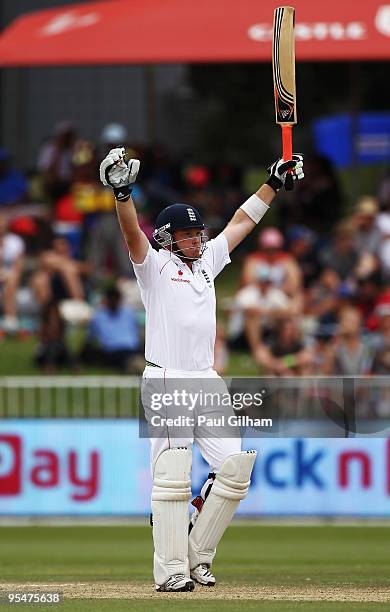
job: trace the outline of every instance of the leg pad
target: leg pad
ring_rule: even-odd
[[[152,496],[153,534],[155,552],[154,557],[154,573],[156,585],[163,585],[173,574],[183,574],[189,577],[188,553],[188,502],[191,497],[191,484],[190,477],[192,456],[191,449],[185,448],[176,448],[163,451],[157,459],[154,468],[154,472]]]
[[[250,477],[257,453],[253,451],[246,451],[227,457],[220,470],[216,475],[214,483],[191,532],[189,538],[189,556],[190,568],[193,569],[203,562],[211,566],[219,542],[224,532],[231,521],[240,500],[244,499],[248,491],[250,483]]]

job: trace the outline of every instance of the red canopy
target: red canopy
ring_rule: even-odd
[[[112,0],[80,4],[36,12],[20,17],[4,31],[0,38],[0,66],[15,66],[90,64],[166,63],[237,61],[270,61],[273,10],[281,2],[266,0],[146,0]],[[296,0],[293,4],[296,9],[296,60],[359,60],[390,59],[390,6],[378,0],[369,1],[331,0],[316,2],[312,0]]]

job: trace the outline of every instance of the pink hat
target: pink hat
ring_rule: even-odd
[[[270,227],[265,229],[260,233],[259,238],[259,244],[260,248],[265,249],[282,249],[284,241],[283,236],[279,230],[275,227]]]

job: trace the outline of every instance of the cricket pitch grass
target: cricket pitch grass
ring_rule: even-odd
[[[193,593],[157,594],[153,591],[151,529],[146,526],[86,526],[62,527],[54,526],[0,527],[0,592],[62,592],[64,601],[56,605],[33,604],[9,605],[2,602],[0,612],[19,609],[45,610],[110,612],[158,610],[212,611],[224,608],[224,612],[240,610],[294,611],[299,610],[390,610],[390,527],[363,524],[359,526],[333,525],[284,526],[252,522],[230,526],[221,544],[213,567],[218,582],[214,588],[197,586]]]

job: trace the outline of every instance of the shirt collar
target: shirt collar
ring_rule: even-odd
[[[182,260],[175,254],[171,252],[166,249],[162,248],[161,250],[160,248],[161,258],[162,256],[164,262],[167,262],[169,260],[173,261],[176,265],[183,269],[188,268],[187,264]],[[193,261],[193,269],[200,265],[200,259]]]

